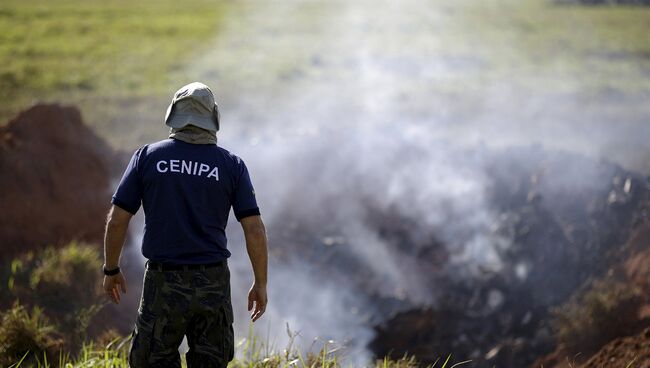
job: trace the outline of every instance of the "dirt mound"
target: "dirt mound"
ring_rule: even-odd
[[[650,308],[648,296],[650,296],[650,221],[640,225],[632,232],[629,240],[621,249],[621,254],[629,254],[618,265],[614,265],[610,273],[622,275],[630,287],[638,287],[646,297],[645,304],[640,306],[634,316],[626,316],[636,320],[635,324],[637,328],[631,329],[625,333],[619,333],[618,338],[600,348],[597,352],[590,354],[581,353],[576,355],[569,352],[565,346],[559,345],[555,351],[537,360],[530,368],[546,367],[553,368],[587,367],[592,368],[599,367],[625,367],[636,357],[634,367],[650,367],[650,361],[646,362],[641,358],[648,359],[647,350],[643,350],[642,346],[648,346],[649,329],[636,336],[626,337],[634,334],[650,323]],[[627,352],[629,345],[633,347]]]
[[[49,245],[60,245],[75,239],[100,242],[102,237],[105,213],[109,205],[110,191],[110,180],[115,174],[116,165],[121,166],[122,160],[108,145],[83,123],[79,109],[53,104],[34,106],[22,112],[5,126],[0,127],[0,199],[2,209],[0,213],[0,242],[3,246],[1,257],[10,257],[26,250]]]
[[[643,368],[650,368],[650,327],[639,334],[634,336],[616,339],[605,346],[585,364],[579,367],[584,368],[624,368],[628,367]]]

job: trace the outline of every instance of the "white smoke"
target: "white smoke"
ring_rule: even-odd
[[[367,285],[372,292],[422,305],[434,304],[436,295],[430,294],[433,270],[421,270],[413,256],[402,252],[366,223],[369,202],[377,211],[415,219],[422,244],[433,238],[447,246],[452,258],[443,267],[456,267],[459,273],[501,268],[498,248],[509,247],[509,239],[494,235],[495,216],[486,203],[487,180],[480,152],[470,157],[462,147],[540,144],[598,154],[610,139],[602,134],[595,140],[607,122],[595,124],[587,138],[573,135],[576,126],[549,121],[559,117],[548,112],[549,102],[526,93],[521,96],[516,84],[507,82],[466,86],[467,94],[438,91],[437,86],[463,82],[463,75],[483,70],[490,62],[481,55],[444,55],[444,38],[436,35],[452,25],[458,10],[473,4],[465,1],[459,9],[443,4],[422,5],[419,1],[346,2],[271,1],[242,3],[240,10],[230,18],[210,49],[188,67],[187,77],[211,85],[221,103],[223,123],[219,143],[242,157],[249,167],[263,216],[269,227],[271,257],[268,312],[254,329],[264,338],[269,323],[271,340],[280,349],[285,341],[285,322],[300,333],[307,345],[315,336],[347,343],[352,360],[358,362],[370,358],[364,348],[373,335],[368,322],[377,306],[368,305],[365,297],[343,279],[359,275],[329,275],[312,267],[309,260],[286,260],[281,251],[320,241],[326,246],[341,247],[373,275]],[[233,291],[238,337],[247,335],[246,296],[252,277],[239,226],[233,221],[229,227]],[[291,218],[304,220],[298,223],[306,237],[291,245],[272,242],[283,237],[275,232],[292,226]]]

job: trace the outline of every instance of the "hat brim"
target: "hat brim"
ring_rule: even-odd
[[[199,115],[191,114],[184,114],[173,111],[167,116],[165,123],[168,126],[179,129],[188,125],[193,125],[207,130],[214,131],[218,130],[216,125],[212,117],[208,117]]]

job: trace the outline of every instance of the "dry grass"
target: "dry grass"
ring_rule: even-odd
[[[605,344],[615,338],[629,334],[629,330],[633,332],[638,323],[637,317],[639,308],[643,302],[643,296],[640,290],[629,284],[608,279],[592,281],[583,291],[573,296],[570,301],[553,311],[554,318],[553,323],[557,341],[565,346],[571,354],[590,354],[595,352]]]

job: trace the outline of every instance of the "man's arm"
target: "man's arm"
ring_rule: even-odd
[[[107,218],[104,241],[104,269],[111,270],[118,268],[122,249],[126,238],[129,222],[133,215],[117,206],[113,205],[109,211]],[[107,295],[114,303],[119,304],[120,300],[120,290],[126,294],[126,280],[121,272],[116,275],[104,277],[103,286]]]
[[[254,309],[251,315],[253,322],[260,318],[265,311],[267,303],[267,294],[266,290],[267,282],[267,271],[268,257],[266,231],[261,218],[258,214],[257,216],[251,216],[241,219],[241,225],[245,236],[247,251],[252,265],[254,276],[254,282],[249,292],[248,299],[248,311]]]

